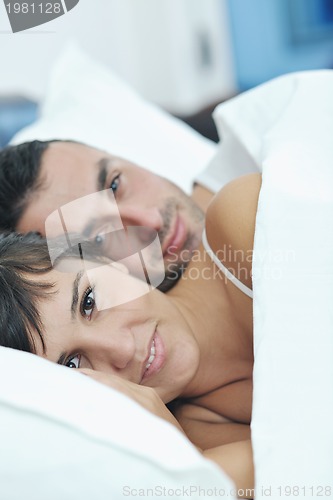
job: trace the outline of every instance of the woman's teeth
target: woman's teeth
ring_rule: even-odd
[[[148,369],[154,360],[155,356],[155,344],[153,339],[151,347],[150,354],[148,361],[146,365],[146,369]]]

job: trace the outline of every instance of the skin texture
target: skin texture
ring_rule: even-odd
[[[81,264],[72,260],[69,273],[54,269],[45,279],[54,283],[54,293],[51,299],[40,303],[40,310],[44,326],[46,353],[39,347],[39,353],[52,361],[75,367],[91,369],[115,375],[131,382],[153,388],[165,403],[179,398],[174,412],[186,433],[197,446],[205,449],[232,441],[248,439],[252,400],[252,301],[224,277],[201,247],[179,283],[167,295],[155,290],[145,293],[146,284],[127,274],[119,264],[99,267],[90,266],[82,275],[78,287],[77,306],[73,307],[73,291],[78,272],[82,271]],[[206,223],[208,238],[214,251],[227,248],[235,252],[235,262],[229,257],[228,266],[236,265],[234,271],[238,269],[239,250],[246,256],[248,249],[252,250],[254,225],[260,181],[260,176],[247,176],[223,188],[208,210]],[[251,262],[245,258],[240,264],[245,268],[248,286],[251,280]],[[153,338],[155,343],[155,358],[150,368],[145,371],[150,356]],[[131,300],[124,302],[123,297],[131,292]]]
[[[53,270],[45,280],[54,282],[57,292],[50,300],[41,302],[40,306],[44,327],[47,348],[46,357],[52,361],[58,362],[65,352],[65,357],[61,363],[68,366],[86,368],[116,375],[137,384],[147,385],[154,388],[166,403],[177,397],[193,376],[199,355],[196,341],[185,319],[170,299],[157,289],[145,294],[146,284],[112,265],[94,268],[83,274],[78,287],[79,300],[73,315],[71,304],[73,300],[73,285],[82,268],[80,262],[73,259],[70,263],[71,272],[60,272]],[[144,378],[145,367],[150,354],[150,347],[154,336],[157,350],[164,359],[163,365],[151,378]],[[115,307],[109,307],[113,303],[117,303],[127,292],[133,296],[137,292],[140,296]],[[96,302],[94,309],[88,304]],[[38,353],[42,354],[41,345]]]
[[[165,288],[170,288],[177,279],[175,271],[183,262],[188,263],[193,250],[199,246],[203,227],[204,215],[197,205],[175,185],[167,180],[125,160],[115,157],[104,152],[81,144],[60,142],[51,144],[43,155],[40,174],[41,188],[33,194],[24,213],[16,227],[19,232],[37,231],[45,236],[45,222],[48,216],[58,209],[67,205],[62,212],[68,232],[82,234],[95,241],[102,242],[105,235],[119,226],[119,215],[124,226],[140,226],[147,229],[137,232],[135,237],[139,249],[145,248],[150,240],[149,231],[159,235],[166,272]],[[71,205],[69,214],[68,204],[75,200],[111,187],[112,194],[108,202],[106,197],[94,204],[85,197],[81,204]],[[48,225],[48,237],[58,235],[64,230],[55,219]],[[202,200],[205,205],[210,193],[203,195],[198,189],[198,201]]]

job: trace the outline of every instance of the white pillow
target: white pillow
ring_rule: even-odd
[[[1,445],[0,466],[1,498],[8,500],[69,500],[76,497],[85,500],[119,499],[128,496],[139,496],[138,490],[152,488],[156,494],[146,493],[145,497],[156,497],[160,488],[170,489],[174,496],[186,496],[182,489],[193,492],[192,498],[206,498],[198,490],[208,491],[215,487],[220,490],[234,487],[228,478],[211,462],[203,458],[181,433],[170,424],[152,415],[129,398],[78,373],[47,361],[34,355],[6,348],[0,346],[0,441]]]
[[[140,97],[136,92],[104,66],[94,61],[84,54],[74,45],[70,45],[56,62],[49,83],[49,89],[42,107],[41,116],[37,122],[19,132],[12,140],[12,144],[38,139],[44,140],[58,138],[78,140],[128,159],[174,181],[186,191],[190,192],[193,179],[206,165],[215,153],[216,145],[196,132],[183,122]]]

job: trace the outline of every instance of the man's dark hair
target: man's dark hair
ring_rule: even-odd
[[[9,146],[0,151],[0,230],[14,231],[27,206],[32,195],[39,187],[39,178],[42,156],[52,141],[36,141],[28,142],[15,146]]]
[[[25,235],[21,235],[14,233],[0,234],[0,345],[28,352],[36,353],[36,348],[33,333],[38,334],[42,342],[43,350],[45,350],[43,335],[43,325],[38,310],[38,301],[45,299],[52,293],[53,284],[49,282],[30,279],[32,275],[40,275],[48,273],[52,268],[47,245],[44,240],[35,233],[29,233]]]

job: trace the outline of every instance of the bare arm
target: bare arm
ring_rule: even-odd
[[[203,455],[216,463],[228,474],[235,484],[239,494],[239,498],[254,498],[254,475],[253,456],[251,442],[252,441],[248,440],[224,445],[203,451]]]

